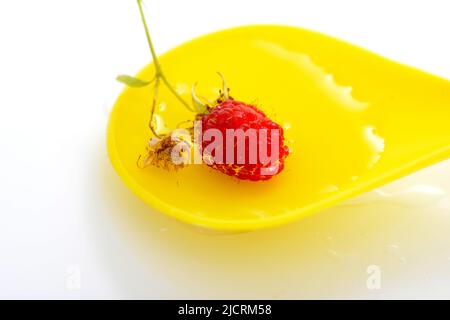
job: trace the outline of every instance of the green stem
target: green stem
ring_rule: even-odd
[[[142,22],[145,30],[146,35],[150,49],[151,53],[155,66],[156,72],[156,76],[161,75],[162,72],[160,64],[153,45],[149,31],[146,20],[142,5],[142,0],[137,0],[141,17]]]
[[[162,80],[175,97],[189,110],[193,112],[195,112],[195,110],[189,106],[189,105],[179,94],[173,87],[169,81],[167,79],[164,74],[161,73],[161,78]]]
[[[145,31],[150,50],[153,60],[155,67],[155,77],[156,81],[155,86],[159,85],[160,79],[164,83],[173,95],[190,111],[195,112],[189,105],[179,94],[174,88],[172,84],[168,81],[163,72],[160,63],[153,45],[148,27],[142,5],[142,0],[137,0],[141,17]],[[152,125],[157,96],[158,90],[156,87],[153,103],[151,118],[150,122],[153,133],[155,133]]]

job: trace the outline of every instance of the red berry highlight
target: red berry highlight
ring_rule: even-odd
[[[204,159],[214,159],[211,161],[206,161],[208,165],[217,170],[228,175],[241,179],[255,181],[267,180],[280,173],[284,168],[284,161],[289,152],[289,148],[285,145],[283,128],[269,118],[260,110],[255,106],[231,99],[227,99],[218,104],[206,114],[202,116],[202,130],[205,132],[210,129],[216,129],[220,131],[223,137],[227,137],[227,129],[231,129],[237,133],[239,129],[244,133],[256,132],[256,140],[257,150],[254,149],[255,144],[250,141],[254,135],[247,134],[244,136],[245,142],[245,148],[238,148],[237,137],[232,144],[226,143],[226,139],[223,140],[223,158],[218,160],[215,153],[209,154],[206,148],[212,141],[202,141]],[[232,150],[227,150],[230,146],[234,149],[232,161],[227,161],[226,156]],[[270,161],[259,154],[262,147]],[[271,134],[274,130],[278,132],[274,136]],[[273,147],[276,152],[271,152]]]

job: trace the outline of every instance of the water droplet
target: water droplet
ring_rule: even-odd
[[[300,66],[304,72],[308,72],[311,76],[313,81],[322,87],[325,93],[333,96],[335,101],[350,109],[358,112],[366,109],[369,105],[369,103],[356,100],[352,95],[352,87],[348,86],[344,86],[337,83],[333,74],[328,73],[326,70],[312,61],[311,57],[306,54],[293,51],[271,42],[263,41],[258,41],[256,44],[262,49],[279,57],[291,61]]]
[[[166,105],[163,101],[161,104],[160,102],[158,109],[160,112],[164,112],[166,108]]]
[[[284,130],[288,130],[291,129],[292,125],[290,123],[286,122],[285,124],[284,122],[283,128]]]
[[[175,87],[175,91],[179,94],[182,95],[190,92],[190,89],[188,85],[186,84],[181,83],[177,83]]]
[[[265,218],[267,217],[267,213],[261,210],[254,210],[253,209],[252,214],[259,218]]]
[[[385,144],[384,139],[379,136],[375,134],[375,129],[373,126],[369,126],[364,129],[364,134],[367,140],[368,144],[372,149],[373,155],[369,162],[368,167],[371,168],[378,162],[381,157],[381,153],[384,152]]]
[[[322,193],[329,193],[336,192],[340,189],[335,185],[329,185],[325,187],[319,192]]]
[[[399,246],[394,244],[389,244],[391,245],[387,245],[385,249],[385,252],[390,255],[397,255],[399,252]]]
[[[169,130],[166,125],[163,119],[163,118],[156,114],[154,114],[153,119],[154,123],[154,127],[157,132],[165,132],[169,131]]]
[[[328,255],[334,259],[340,259],[342,258],[340,254],[336,251],[332,249],[329,249],[328,251]]]

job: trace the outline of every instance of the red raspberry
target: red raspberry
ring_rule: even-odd
[[[270,119],[260,110],[254,106],[236,100],[226,99],[210,110],[210,112],[202,116],[202,129],[204,134],[209,129],[218,129],[222,133],[223,141],[223,160],[218,160],[214,158],[215,154],[207,154],[205,148],[213,141],[202,141],[204,159],[211,159],[206,161],[208,165],[228,175],[247,180],[257,181],[269,179],[283,170],[285,157],[289,154],[289,149],[284,143],[284,136],[282,127]],[[226,129],[242,129],[244,133],[251,129],[255,129],[258,144],[257,151],[250,147],[249,136],[245,136],[245,149],[244,154],[238,154],[238,146],[236,137],[230,145],[234,145],[234,161],[226,161],[227,148],[226,139]],[[261,161],[259,154],[259,150],[264,142],[267,148],[267,156],[273,161]],[[275,160],[271,158],[271,144],[278,144],[278,154]],[[250,151],[256,153],[256,160],[250,161]],[[260,129],[267,129],[267,138],[262,137]],[[274,129],[278,131],[278,136],[272,137],[270,131]]]
[[[138,5],[152,56],[155,69],[153,80],[148,81],[125,75],[119,75],[116,79],[132,87],[144,87],[153,83],[153,96],[149,126],[153,136],[147,147],[147,153],[142,166],[140,163],[141,155],[138,159],[137,165],[142,168],[151,165],[169,170],[183,168],[185,163],[172,160],[174,154],[179,156],[190,155],[179,150],[176,141],[172,140],[172,132],[164,134],[159,134],[154,125],[154,116],[159,86],[163,83],[175,97],[180,102],[189,110],[195,112],[195,120],[202,120],[203,140],[201,146],[203,150],[203,158],[208,165],[228,175],[252,181],[267,180],[282,171],[284,167],[284,159],[289,153],[288,147],[284,145],[284,136],[282,127],[268,118],[265,114],[254,106],[232,99],[229,95],[229,91],[224,77],[219,71],[218,73],[222,80],[222,89],[214,107],[204,103],[195,94],[195,83],[191,91],[193,109],[180,95],[164,75],[152,43],[142,7],[142,0],[138,0]],[[205,139],[205,134],[211,129],[217,129],[213,131],[222,139],[222,144],[217,147],[209,148],[211,141]],[[196,143],[198,138],[197,134],[192,141],[184,141],[189,147]],[[196,133],[196,123],[188,129]],[[213,136],[214,146],[218,145]],[[231,128],[232,134],[231,138],[228,134]],[[222,156],[219,160],[220,152],[222,152]]]

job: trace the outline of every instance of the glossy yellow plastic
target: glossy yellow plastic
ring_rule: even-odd
[[[161,56],[160,60],[165,73],[185,99],[190,101],[190,87],[198,81],[197,94],[210,99],[217,97],[221,84],[216,72],[220,71],[225,75],[233,98],[255,104],[286,129],[285,135],[292,152],[282,173],[266,182],[254,182],[240,181],[215,171],[204,165],[194,165],[177,172],[169,172],[153,167],[138,169],[136,162],[151,135],[148,125],[152,95],[151,87],[125,89],[117,101],[111,115],[108,131],[108,152],[114,167],[123,180],[136,194],[153,207],[182,221],[214,230],[243,231],[275,226],[303,218],[327,207],[420,169],[450,156],[450,82],[437,77],[386,59],[362,49],[324,35],[298,28],[282,26],[249,26],[226,30],[204,36],[182,45]],[[188,111],[164,87],[160,90],[157,114],[159,131],[163,131],[195,116]],[[152,79],[154,71],[153,66],[148,65],[137,75],[143,79]]]

